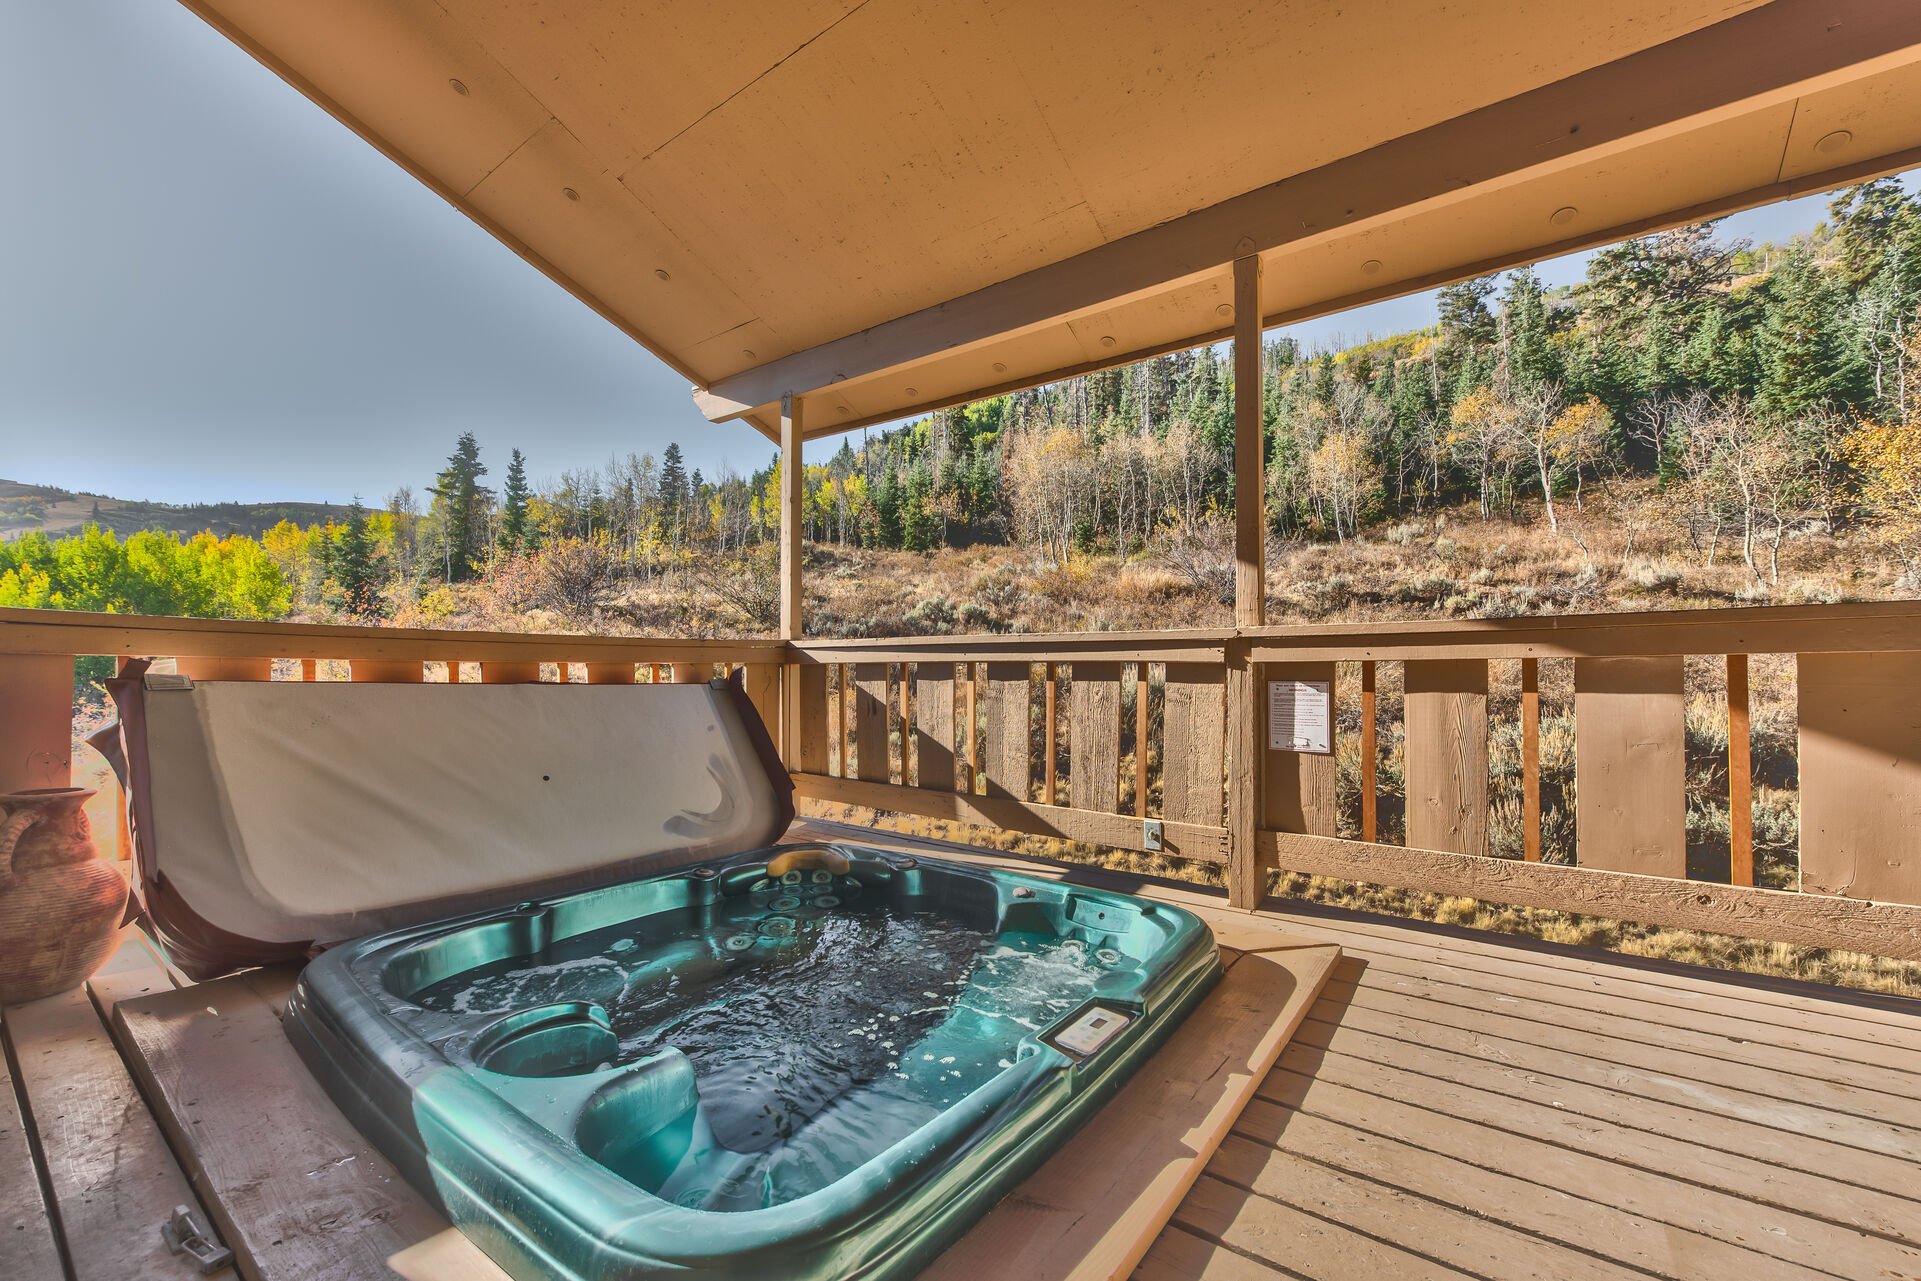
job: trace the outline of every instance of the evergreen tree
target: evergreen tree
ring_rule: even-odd
[[[1545,290],[1532,269],[1524,267],[1510,274],[1502,303],[1505,356],[1508,381],[1515,392],[1524,394],[1560,381],[1559,359],[1553,345]]]
[[[662,509],[670,526],[678,529],[682,506],[687,498],[687,480],[683,454],[677,442],[671,442],[663,453],[659,483]]]
[[[484,527],[493,494],[478,482],[488,471],[480,459],[480,449],[472,432],[463,432],[430,491],[434,497],[431,512],[440,536],[443,571],[449,583],[471,578],[484,542]]]
[[[1757,342],[1760,374],[1757,404],[1769,417],[1780,420],[1860,400],[1865,390],[1864,371],[1844,334],[1840,289],[1803,246],[1792,252],[1766,283],[1770,302]]]
[[[359,496],[355,495],[349,509],[349,519],[328,547],[328,574],[337,591],[336,606],[355,617],[372,617],[381,612],[380,588],[383,576],[377,560],[366,511]]]
[[[1484,344],[1492,342],[1497,335],[1494,317],[1487,304],[1497,284],[1493,276],[1484,276],[1444,286],[1437,291],[1436,300],[1442,335],[1452,344]]]
[[[532,491],[526,479],[524,455],[515,448],[512,452],[503,490],[503,504],[501,524],[501,542],[510,550],[520,549],[528,537],[527,506]]]
[[[1859,289],[1881,272],[1890,250],[1912,236],[1921,213],[1897,177],[1883,177],[1845,188],[1828,202],[1835,240],[1848,282]]]

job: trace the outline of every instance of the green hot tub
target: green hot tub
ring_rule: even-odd
[[[845,845],[763,849],[664,875],[360,940],[331,950],[308,966],[294,995],[290,1032],[309,1064],[339,1104],[472,1239],[517,1277],[881,1278],[910,1276],[1031,1170],[1128,1077],[1220,975],[1216,952],[1205,924],[1178,908],[1026,876]]]

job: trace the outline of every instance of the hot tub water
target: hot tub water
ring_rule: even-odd
[[[691,1062],[701,1102],[692,1133],[671,1169],[661,1169],[653,1148],[601,1153],[600,1159],[628,1179],[686,1208],[743,1212],[778,1205],[826,1187],[920,1128],[1014,1064],[1024,1041],[1086,1001],[1105,975],[1135,964],[1118,952],[1050,932],[992,927],[965,914],[903,909],[865,890],[859,878],[814,871],[761,879],[700,909],[698,929],[637,929],[633,921],[557,942],[539,958],[511,957],[450,977],[410,996],[423,1009],[465,1015],[503,1014],[555,1002],[588,1002],[601,1008],[619,1049],[601,1068],[629,1064],[675,1049]]]

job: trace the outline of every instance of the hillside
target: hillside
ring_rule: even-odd
[[[0,479],[0,540],[10,540],[35,531],[54,537],[79,532],[91,523],[122,536],[142,530],[156,530],[186,538],[206,530],[220,536],[236,534],[257,538],[283,519],[304,525],[344,519],[347,510],[345,506],[309,503],[223,503],[179,505],[130,500]]]

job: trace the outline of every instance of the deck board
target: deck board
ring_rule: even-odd
[[[23,1121],[10,1054],[0,1055],[0,1275],[11,1281],[61,1281],[65,1274],[28,1127]],[[0,1034],[10,1038],[11,1030],[4,1015],[0,1015]]]
[[[119,1002],[114,1013],[116,1033],[150,1097],[165,1101],[157,1109],[170,1139],[198,1186],[210,1190],[208,1210],[249,1281],[388,1278],[388,1257],[444,1231],[446,1224],[329,1102],[284,1035],[278,1018],[294,977],[291,967],[278,967]]]
[[[167,1250],[159,1230],[176,1206],[200,1207],[86,991],[76,990],[7,1009],[5,1016],[22,1082],[32,1101],[33,1118],[75,1281],[120,1281],[126,1277],[190,1278],[195,1268]]]

